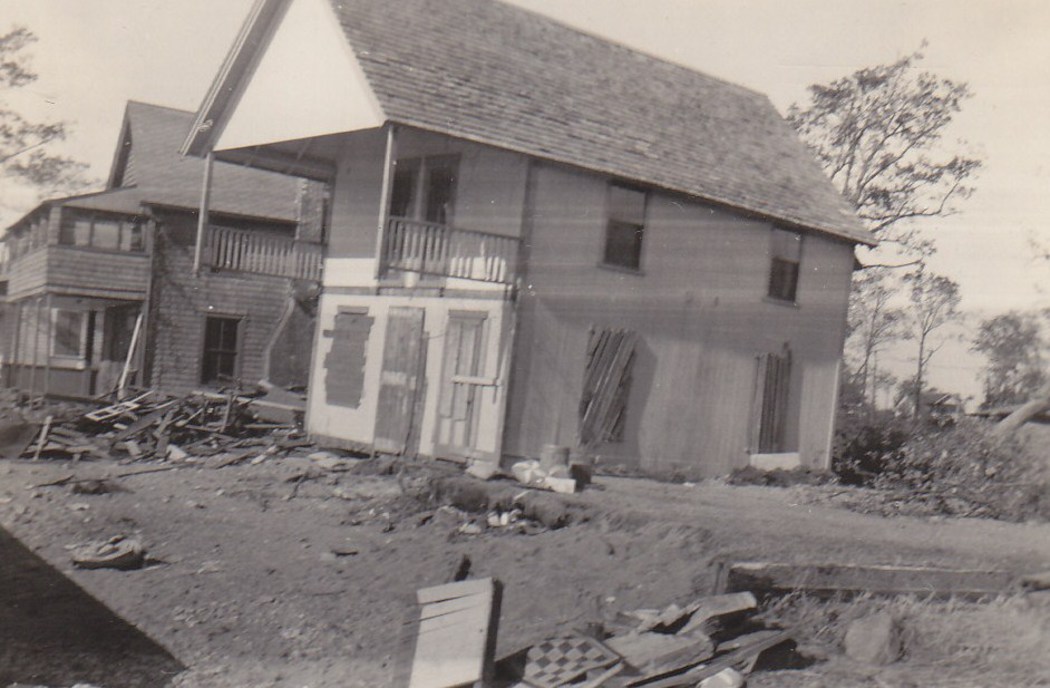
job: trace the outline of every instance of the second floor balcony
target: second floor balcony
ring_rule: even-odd
[[[512,285],[516,277],[520,242],[519,238],[478,231],[458,229],[446,225],[391,216],[388,221],[383,243],[381,259],[383,269],[403,270],[426,275]]]
[[[210,267],[217,270],[229,270],[320,282],[322,273],[323,259],[323,248],[320,244],[295,240],[291,237],[271,233],[212,226],[209,233],[206,255]]]

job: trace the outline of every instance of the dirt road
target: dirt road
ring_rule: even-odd
[[[625,478],[599,478],[595,487],[566,499],[579,507],[587,520],[564,529],[527,534],[498,527],[474,534],[460,532],[466,517],[454,510],[429,508],[409,496],[425,477],[413,473],[377,476],[365,461],[348,471],[320,470],[306,457],[218,468],[184,464],[167,471],[108,480],[116,492],[76,494],[68,481],[58,486],[33,487],[64,478],[99,478],[142,468],[100,463],[0,461],[0,525],[77,584],[169,651],[186,669],[173,685],[226,688],[245,686],[383,686],[408,660],[414,590],[446,581],[467,556],[473,576],[496,576],[505,586],[498,655],[617,610],[658,607],[706,593],[713,581],[712,562],[724,558],[1009,568],[1021,573],[1050,568],[1050,525],[1016,525],[974,520],[884,519],[813,503],[829,489],[732,487],[721,484],[673,485]],[[121,534],[140,538],[155,563],[137,571],[79,570],[72,568],[69,546]]]

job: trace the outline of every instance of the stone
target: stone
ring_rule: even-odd
[[[903,649],[899,622],[889,613],[877,613],[852,621],[848,627],[845,638],[845,652],[851,659],[871,665],[884,665],[891,664],[900,658]]]

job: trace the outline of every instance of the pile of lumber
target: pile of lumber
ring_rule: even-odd
[[[124,401],[60,419],[48,415],[20,455],[27,458],[93,458],[169,459],[178,460],[190,456],[209,456],[222,452],[258,454],[257,447],[264,444],[287,448],[309,444],[300,435],[301,406],[228,392],[197,391],[183,396],[174,396],[155,391],[147,391]]]
[[[672,604],[663,609],[645,609],[617,614],[616,618],[578,631],[546,638],[497,662],[493,661],[502,587],[492,579],[480,579],[419,590],[420,611],[409,687],[414,688],[449,688],[465,684],[522,688],[669,688],[699,686],[703,688],[739,688],[753,670],[787,665],[792,659],[795,645],[790,631],[766,627],[752,618],[758,603],[749,591],[703,597],[684,606]]]

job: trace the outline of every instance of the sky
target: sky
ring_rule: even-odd
[[[890,62],[927,44],[922,68],[969,85],[974,94],[945,136],[945,142],[984,158],[984,169],[976,182],[977,192],[956,216],[932,220],[923,231],[937,242],[931,268],[958,281],[969,319],[954,329],[963,340],[980,318],[1010,310],[1050,306],[1050,262],[1033,259],[1033,242],[1050,247],[1050,193],[1050,4],[1042,0],[580,0],[513,0],[514,4],[545,14],[581,29],[765,93],[783,114],[793,102],[804,102],[809,84],[827,82],[863,67]],[[15,24],[28,26],[39,38],[32,51],[39,81],[7,101],[34,116],[72,122],[73,132],[64,151],[91,164],[92,175],[104,180],[111,162],[125,102],[131,99],[196,110],[253,0],[0,0],[0,32]],[[933,383],[944,389],[977,395],[979,360],[970,355],[964,341],[948,343],[934,360]],[[0,208],[0,222],[6,225],[31,208],[34,199],[22,197]],[[912,354],[905,345],[886,353],[884,365],[905,369]]]

